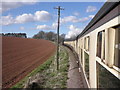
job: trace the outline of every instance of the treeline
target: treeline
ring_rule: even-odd
[[[3,34],[5,33],[0,33],[0,36],[5,36],[18,37],[27,38],[27,37],[26,33],[7,33]]]
[[[40,32],[34,35],[33,38],[36,39],[43,39],[52,41],[56,42],[57,40],[57,34],[53,32],[48,32],[40,31]],[[60,36],[59,34],[59,42],[63,42],[65,37],[65,34],[61,34]]]

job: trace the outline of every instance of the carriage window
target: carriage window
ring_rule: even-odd
[[[84,49],[87,51],[89,51],[89,36],[85,38],[84,41]]]
[[[114,48],[115,52],[115,58],[114,65],[120,68],[120,25],[117,29],[116,27],[115,34],[115,50]]]
[[[89,55],[85,52],[84,52],[85,64],[85,73],[88,80],[89,82]]]
[[[84,38],[84,48],[86,51],[86,38]]]
[[[89,51],[90,43],[90,37],[88,35],[87,39],[88,38],[87,50]]]
[[[97,56],[101,58],[101,52],[102,40],[102,32],[99,32],[97,38]]]
[[[111,73],[105,68],[101,65],[98,63],[96,63],[97,65],[96,64],[97,68],[97,87],[100,88],[120,88],[120,80]]]
[[[81,48],[81,62],[83,66],[83,52]]]
[[[79,50],[78,49],[78,40],[76,40],[76,50]],[[78,52],[79,51],[77,51],[77,52]]]
[[[105,60],[105,31],[104,30],[100,32],[99,31],[97,38],[97,56],[103,60],[104,58]]]

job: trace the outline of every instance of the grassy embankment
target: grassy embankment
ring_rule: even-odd
[[[51,57],[44,63],[40,66],[34,70],[22,80],[11,88],[23,88],[25,83],[28,79],[28,78],[33,76],[39,73],[40,73],[40,76],[38,84],[40,88],[66,88],[67,80],[68,79],[67,75],[69,66],[68,61],[68,54],[66,50],[65,51],[64,47],[60,47],[60,54],[59,52],[60,57],[59,64],[59,68],[60,68],[58,72],[56,69],[56,62],[55,55]]]

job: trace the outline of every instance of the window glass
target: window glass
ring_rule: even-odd
[[[84,43],[84,49],[87,51],[89,51],[89,36],[87,36],[86,38],[85,36]]]
[[[85,61],[85,73],[88,80],[89,82],[89,56],[85,51],[84,53],[85,57],[84,55]]]
[[[89,52],[90,44],[90,37],[88,37],[88,50]]]
[[[110,72],[101,65],[98,63],[97,63],[96,67],[97,65],[97,87],[100,88],[120,88],[120,80],[116,77]]]
[[[101,53],[102,41],[102,32],[99,32],[97,38],[97,56],[101,58]]]
[[[83,52],[81,48],[81,62],[83,65]]]
[[[120,26],[116,28],[115,33],[115,58],[114,65],[120,68]]]
[[[90,48],[89,44],[90,46],[90,37],[88,35],[87,40],[87,51],[89,51],[89,46]]]
[[[86,38],[84,38],[84,48],[86,51]]]

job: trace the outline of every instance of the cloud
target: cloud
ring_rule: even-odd
[[[61,17],[60,23],[63,24],[69,22],[76,23],[81,22],[85,22],[94,17],[94,15],[88,15],[90,16],[86,17],[79,18],[75,16],[69,16],[62,18]]]
[[[61,23],[72,22],[78,22],[78,19],[74,16],[69,16],[65,17],[61,19]]]
[[[20,30],[24,30],[25,28],[24,27],[20,27]]]
[[[76,26],[72,25],[69,26],[69,32],[66,35],[65,37],[66,39],[72,39],[72,38],[75,38],[77,35],[79,35],[83,29],[78,28]],[[95,15],[89,15],[88,17],[80,18],[80,19],[76,18],[75,16],[74,18],[66,20],[66,22],[70,21],[70,22],[84,22],[94,17]],[[68,17],[67,17],[68,18]],[[65,18],[64,19],[65,19]],[[72,20],[73,20],[73,21]],[[74,20],[75,20],[75,21]]]
[[[70,24],[69,29],[70,31],[66,34],[65,38],[67,39],[74,38],[78,35],[79,35],[82,30],[82,29],[75,27],[77,26],[71,25]]]
[[[35,19],[34,17],[35,21],[47,21],[51,19],[52,17],[49,12],[45,11],[37,11],[35,14]]]
[[[43,30],[56,30],[58,25],[55,21],[51,26],[45,25],[46,24],[42,25],[38,25],[36,28],[36,29]]]
[[[57,28],[58,24],[57,22],[56,22],[52,24],[52,26],[55,30]]]
[[[89,20],[89,17],[86,17],[79,19],[79,22],[84,22]]]
[[[78,12],[74,12],[73,15],[78,16],[81,14]]]
[[[26,14],[26,13],[18,16],[14,18],[10,15],[6,16],[2,16],[0,19],[1,20],[3,21],[0,23],[0,25],[6,25],[15,24],[19,24],[29,22],[38,22],[36,21],[42,22],[46,22],[52,19],[52,17],[50,13],[46,11],[37,11],[33,14]]]
[[[94,6],[88,6],[86,10],[86,12],[93,12],[97,10],[98,9]]]
[[[95,15],[89,15],[89,18],[94,18]]]
[[[88,17],[78,18],[75,16],[71,16],[65,17],[60,19],[60,25],[64,25],[62,24],[69,22],[75,23],[88,21],[89,19],[94,17],[94,15],[89,15]],[[55,22],[50,26],[46,25],[39,25],[35,28],[37,29],[44,30],[56,30],[58,25],[57,21]],[[66,37],[69,37],[71,33],[71,31],[72,33],[74,28],[75,32],[79,31],[79,29],[72,25],[68,28],[70,29],[69,35]],[[75,34],[75,33],[74,32],[74,34]]]
[[[26,2],[24,3],[31,2],[36,2],[40,0],[2,0],[2,2]]]
[[[73,23],[84,22],[90,19],[89,18],[89,17],[78,18],[75,16],[69,16],[65,17],[61,19],[61,23],[72,22]]]
[[[14,23],[14,20],[12,16],[10,15],[6,16],[2,16],[0,19],[1,23],[0,21],[0,25],[9,25]]]
[[[21,23],[30,22],[34,21],[34,16],[31,14],[24,14],[20,15],[15,18],[15,22],[13,23]]]
[[[37,29],[44,30],[52,30],[53,28],[53,27],[46,25],[39,25],[35,28]]]
[[[29,5],[34,4],[39,0],[5,0],[1,2],[0,3],[1,7],[0,8],[0,13],[7,11],[14,8],[20,7],[20,6],[28,4]]]

